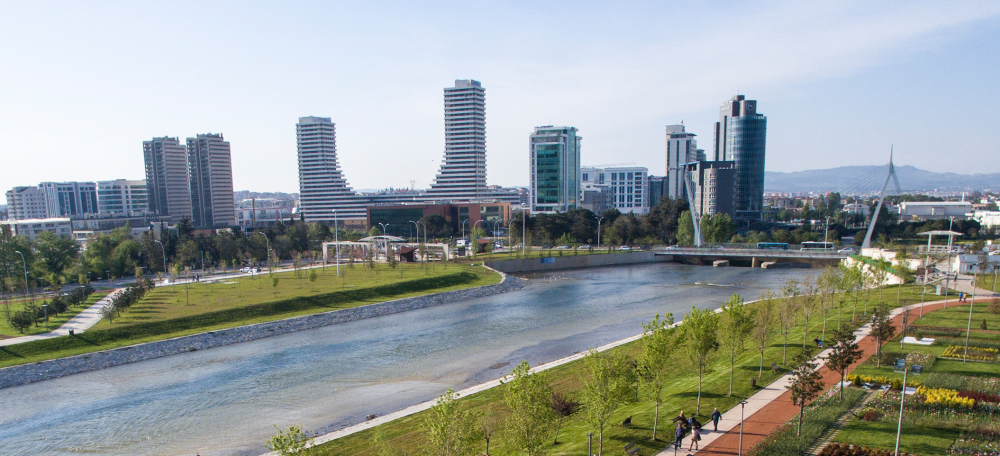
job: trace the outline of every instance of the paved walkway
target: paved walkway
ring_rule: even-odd
[[[58,328],[50,332],[42,334],[18,337],[8,339],[0,340],[0,346],[7,346],[22,343],[64,336],[68,335],[71,328],[76,333],[82,333],[96,324],[100,321],[102,317],[100,313],[101,308],[108,304],[112,298],[124,289],[117,289],[86,309],[82,311]]]
[[[785,375],[765,387],[749,398],[744,412],[742,446],[744,453],[798,414],[798,407],[792,404],[790,391],[786,388],[790,383],[790,375]],[[719,432],[704,432],[700,444],[701,450],[687,451],[689,439],[685,440],[681,450],[677,454],[689,455],[716,456],[739,454],[740,438],[740,408],[734,408],[724,413],[719,426]],[[852,365],[851,371],[875,353],[875,341],[869,335],[871,329],[870,322],[854,332],[857,340],[864,353],[862,360]],[[825,388],[829,389],[840,381],[839,374],[825,367],[822,358],[829,354],[830,350],[826,350],[817,355]],[[907,308],[917,310],[922,304],[917,303],[892,310],[893,324],[900,330],[902,315]],[[924,311],[928,312],[944,307],[944,301],[923,303]],[[674,449],[669,449],[658,454],[666,456],[675,454]],[[952,305],[958,304],[955,300],[951,300]]]

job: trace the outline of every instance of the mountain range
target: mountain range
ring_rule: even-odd
[[[790,192],[797,193],[812,192],[871,193],[880,191],[885,181],[888,165],[880,166],[847,166],[827,169],[792,172],[765,171],[765,192]],[[947,193],[992,190],[1000,190],[1000,173],[988,174],[972,174],[938,173],[924,170],[911,166],[896,166],[896,171],[901,191],[906,192],[940,192]],[[895,190],[894,185],[890,182],[890,190]]]

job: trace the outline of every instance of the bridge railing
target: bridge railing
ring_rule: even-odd
[[[672,248],[658,249],[654,250],[655,253],[666,254],[726,256],[757,256],[780,257],[811,258],[847,258],[849,254],[835,251],[797,250],[757,249],[752,249],[748,248],[738,249],[725,248],[721,249],[715,248],[691,248],[682,247],[678,248]]]

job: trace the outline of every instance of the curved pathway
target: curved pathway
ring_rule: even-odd
[[[798,407],[792,404],[790,391],[786,388],[790,383],[790,375],[785,375],[760,390],[748,399],[744,412],[742,435],[743,454],[798,414]],[[724,413],[719,425],[719,432],[703,432],[700,450],[686,451],[690,439],[685,439],[684,444],[676,454],[712,456],[739,455],[741,410],[736,407]],[[872,326],[868,323],[855,331],[856,339],[864,354],[861,360],[851,366],[851,371],[875,353],[875,341],[869,334]],[[901,328],[902,315],[908,308],[916,312],[923,305],[925,313],[945,307],[945,300],[923,303],[918,303],[894,309],[891,313],[893,323],[899,332]],[[826,390],[840,382],[839,374],[825,367],[824,357],[830,353],[829,349],[818,354],[814,360],[819,362],[819,370]],[[674,455],[673,447],[658,454],[664,456]],[[948,301],[953,306],[957,304],[957,300],[953,299]]]
[[[113,297],[124,290],[122,287],[113,291],[86,309],[82,311],[58,328],[47,333],[0,340],[0,346],[5,346],[69,335],[69,331],[72,330],[76,333],[82,333],[96,324],[102,319],[100,312],[103,307],[109,303]]]

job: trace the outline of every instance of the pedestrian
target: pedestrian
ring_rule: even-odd
[[[688,421],[686,417],[685,416],[683,411],[681,411],[678,416],[671,421],[676,422],[684,426],[687,426]]]
[[[698,447],[700,439],[700,431],[701,431],[700,427],[694,427],[692,433],[691,441],[689,445],[689,451],[691,451],[693,446],[695,450],[699,449]]]
[[[711,415],[711,419],[713,423],[714,427],[714,431],[718,431],[718,424],[721,419],[722,415],[721,414],[717,408],[716,407]]]
[[[685,431],[681,423],[678,422],[675,431],[675,448],[677,449],[681,448],[682,444],[682,440],[684,436]]]

